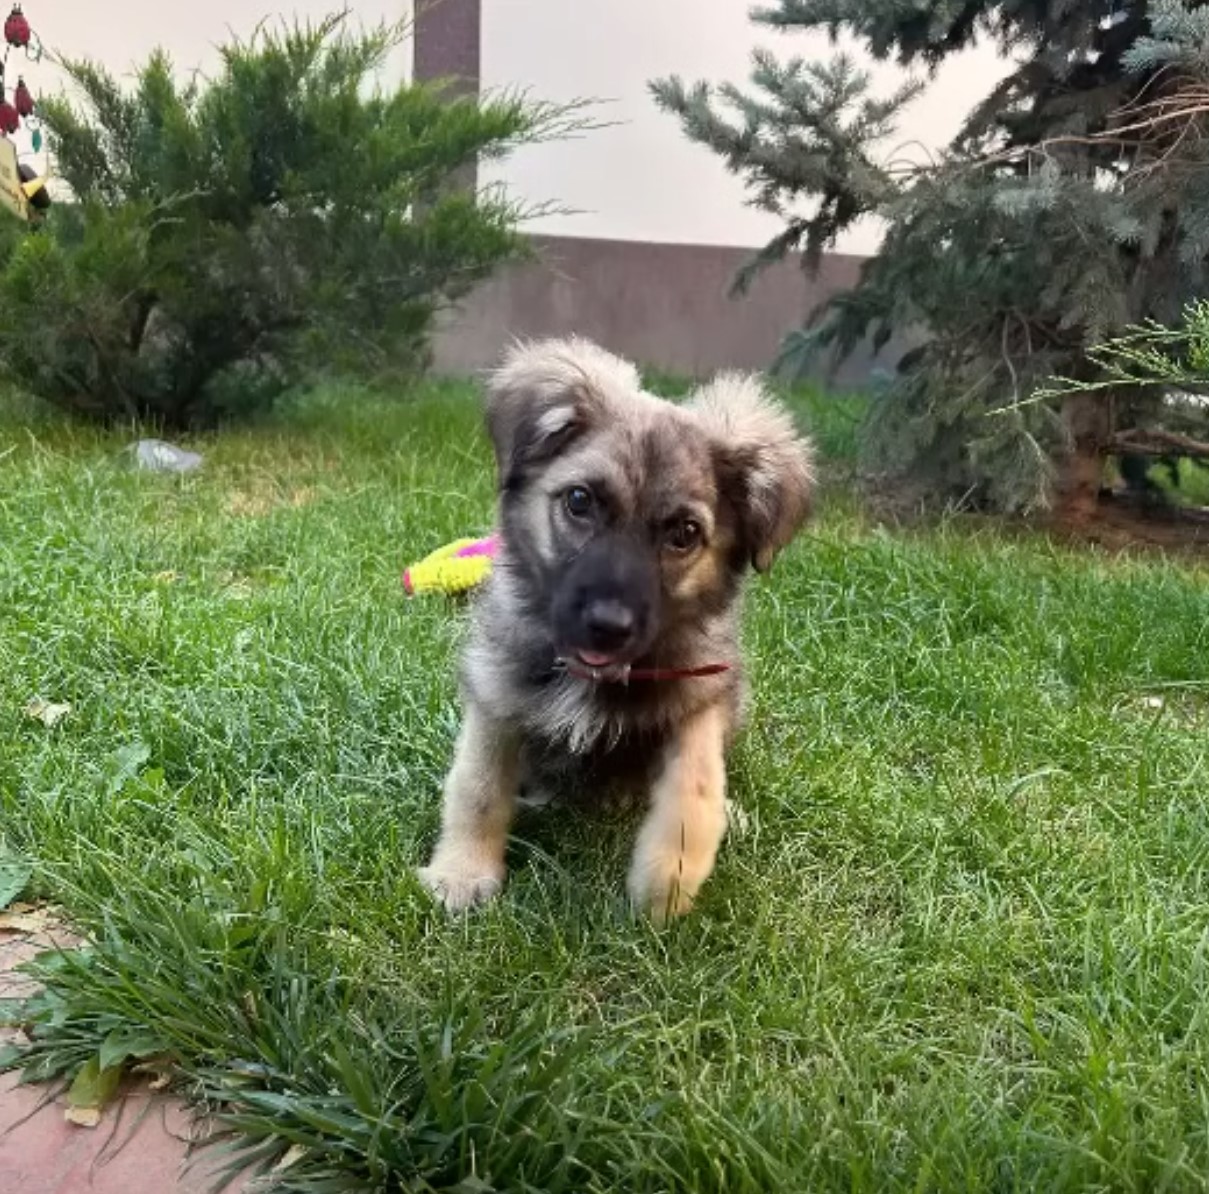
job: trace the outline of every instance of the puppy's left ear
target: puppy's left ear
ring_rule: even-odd
[[[767,571],[779,551],[788,544],[809,516],[814,485],[813,453],[809,440],[800,435],[789,412],[768,393],[756,375],[722,374],[694,393],[688,405],[712,437],[721,490],[732,501],[739,514],[744,546],[756,571]]]
[[[576,338],[519,343],[509,351],[498,369],[491,375],[487,390],[487,426],[495,451],[501,487],[518,483],[530,467],[552,458],[600,418],[611,393],[640,389],[639,376],[632,366],[590,342]]]

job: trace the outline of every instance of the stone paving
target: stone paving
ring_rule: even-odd
[[[18,1085],[16,1074],[0,1075],[0,1191],[4,1194],[210,1194],[214,1187],[210,1161],[190,1148],[200,1129],[179,1100],[149,1089],[150,1079],[130,1084],[94,1128],[80,1127],[64,1120],[65,1101],[43,1087]],[[15,998],[31,992],[30,980],[15,969],[44,948],[73,944],[69,934],[51,924],[31,932],[0,931],[0,998]],[[226,1187],[222,1194],[237,1194],[244,1184],[237,1181]],[[15,1030],[0,1028],[0,1043],[13,1039]]]

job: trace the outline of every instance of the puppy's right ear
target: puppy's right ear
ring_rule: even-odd
[[[607,390],[618,383],[638,389],[640,382],[633,367],[585,340],[570,339],[543,341],[515,346],[490,378],[487,391],[487,426],[495,452],[501,490],[519,485],[529,469],[553,457],[591,426],[600,413]]]
[[[813,454],[809,441],[798,432],[788,411],[768,394],[757,377],[726,372],[695,392],[688,405],[712,437],[721,487],[738,512],[743,542],[753,567],[760,572],[767,571],[777,553],[791,541],[809,514],[814,481]]]

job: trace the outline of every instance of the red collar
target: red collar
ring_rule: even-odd
[[[569,659],[564,665],[567,672],[579,678],[600,682],[607,682],[627,684],[633,681],[654,681],[673,680],[703,677],[724,673],[730,669],[731,665],[726,663],[714,663],[691,668],[630,668],[626,673],[613,676],[607,674],[601,669],[593,669]]]

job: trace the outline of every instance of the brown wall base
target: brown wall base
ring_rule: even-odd
[[[467,374],[492,366],[511,339],[579,334],[645,366],[697,378],[725,368],[761,369],[770,365],[786,332],[801,326],[804,316],[823,298],[856,283],[862,257],[829,254],[816,278],[806,276],[795,259],[772,266],[759,276],[746,297],[732,299],[726,294],[736,272],[751,255],[750,249],[581,238],[534,236],[538,261],[507,267],[477,288],[459,307],[444,318],[434,344],[436,371],[446,374]],[[854,353],[835,379],[840,385],[860,386],[874,367],[889,367],[898,355],[892,343],[874,360],[869,352]]]

